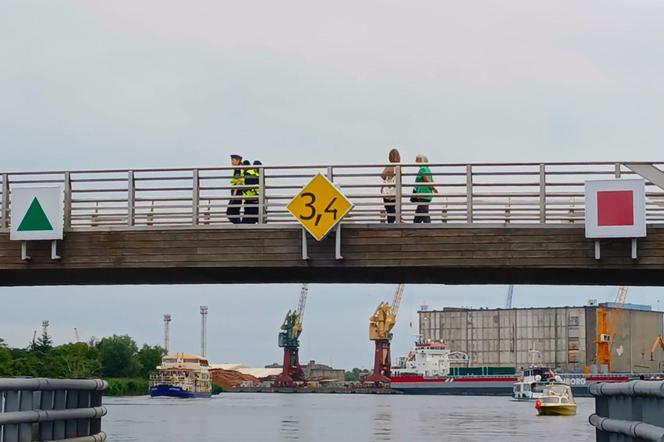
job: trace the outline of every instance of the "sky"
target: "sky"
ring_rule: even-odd
[[[389,147],[398,146],[405,162],[424,152],[432,162],[460,162],[661,160],[664,110],[664,3],[657,0],[562,0],[551,2],[485,0],[445,1],[341,0],[333,3],[312,1],[188,1],[0,0],[0,154],[2,171],[99,168],[192,167],[227,164],[229,153],[239,153],[267,164],[384,163]],[[50,319],[57,343],[71,340],[76,326],[83,338],[128,332],[140,343],[161,343],[163,313],[173,313],[173,349],[193,352],[199,347],[198,305],[209,305],[210,359],[261,365],[281,359],[275,336],[286,311],[297,304],[298,285],[232,286],[149,286],[0,288],[0,335],[12,345],[24,346],[43,319]],[[313,285],[303,333],[302,357],[345,367],[370,366],[372,350],[367,337],[368,318],[379,301],[392,299],[393,285]],[[417,331],[409,325],[419,304],[497,306],[504,304],[505,286],[412,286],[408,286],[394,341],[394,355],[406,353]],[[615,287],[517,287],[516,305],[580,305],[590,298],[613,300]],[[657,305],[662,290],[654,288],[632,288],[628,301]]]

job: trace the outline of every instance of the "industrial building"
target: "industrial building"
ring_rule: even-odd
[[[662,312],[652,310],[650,306],[626,304],[621,308],[612,303],[597,304],[590,302],[588,306],[570,307],[492,309],[445,308],[431,311],[423,309],[419,311],[419,328],[422,339],[447,342],[451,351],[467,353],[470,367],[526,367],[533,363],[551,367],[563,372],[579,372],[597,367],[597,341],[603,339],[610,340],[611,372],[655,372],[664,369],[661,352],[651,359],[651,348],[655,339],[662,334],[663,320]],[[608,338],[603,330],[597,330],[599,313],[608,315],[608,321],[615,330]]]

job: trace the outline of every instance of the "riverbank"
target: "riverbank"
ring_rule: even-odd
[[[381,394],[385,395],[396,394],[402,394],[399,392],[390,388],[370,387],[329,386],[324,387],[303,387],[299,388],[293,387],[235,387],[226,389],[224,392],[231,393],[316,393],[339,394]]]
[[[143,396],[149,393],[149,385],[148,380],[139,378],[110,378],[105,379],[108,383],[108,387],[104,393],[105,396],[112,396],[116,397],[125,396]]]

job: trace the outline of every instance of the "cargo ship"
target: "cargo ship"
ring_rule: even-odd
[[[391,383],[391,388],[405,394],[444,395],[479,395],[510,396],[514,395],[514,385],[524,380],[524,375],[538,367],[530,367],[517,375],[514,368],[498,367],[451,368],[451,353],[446,343],[442,342],[418,342],[401,364],[392,370]],[[590,397],[588,385],[597,382],[625,382],[631,379],[629,375],[619,374],[596,375],[580,373],[561,373],[556,374],[562,382],[570,386],[575,396],[580,397]],[[541,367],[537,369],[550,371]]]
[[[162,359],[161,365],[157,367],[157,371],[150,376],[150,397],[201,398],[210,398],[212,390],[209,372],[209,361],[204,357],[191,354],[178,353],[164,356]]]

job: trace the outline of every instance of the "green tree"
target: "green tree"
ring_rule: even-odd
[[[138,349],[134,340],[127,335],[112,335],[114,336],[104,338],[98,343],[97,348],[99,352],[99,359],[101,363],[102,373],[104,377],[122,378],[137,377],[141,375],[142,367],[138,357]]]
[[[162,357],[166,354],[166,350],[162,347],[157,345],[151,346],[144,344],[140,351],[138,353],[138,359],[142,367],[142,372],[141,374],[144,379],[148,379],[151,372],[155,371],[156,368],[161,362]]]
[[[91,347],[84,343],[70,343],[54,348],[51,353],[57,364],[63,372],[63,377],[76,379],[98,377],[101,373],[101,364],[99,358],[99,352],[97,348]]]
[[[6,346],[3,339],[0,337],[0,376],[6,376],[10,375],[10,364],[12,360],[11,352],[9,350]]]
[[[44,330],[41,335],[37,340],[35,344],[33,349],[39,351],[44,352],[48,352],[53,346],[53,342],[51,338],[48,334],[46,330]]]
[[[357,382],[361,380],[363,376],[369,373],[367,370],[365,370],[357,368],[354,368],[350,371],[346,371],[345,374],[345,381],[352,382]]]

